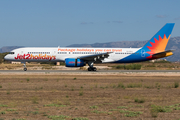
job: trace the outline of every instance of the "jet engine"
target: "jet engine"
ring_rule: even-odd
[[[82,67],[86,65],[86,62],[85,64],[84,60],[72,58],[67,58],[66,57],[65,62],[66,67]]]

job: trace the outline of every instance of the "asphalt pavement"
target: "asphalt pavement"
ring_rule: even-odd
[[[48,73],[59,73],[57,72],[62,73],[66,72],[69,73],[83,73],[96,72],[107,73],[105,72],[112,73],[110,72],[117,73],[115,72],[119,73],[121,72],[121,73],[125,72],[123,73],[130,72],[135,72],[133,73],[142,72],[180,72],[180,70],[99,70],[95,71],[79,70],[29,70],[25,71],[21,70],[0,70],[0,73],[43,73],[41,72]]]

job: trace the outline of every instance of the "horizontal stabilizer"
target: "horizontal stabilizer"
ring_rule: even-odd
[[[169,50],[161,52],[160,52],[152,55],[152,58],[155,59],[166,57],[173,55],[173,51],[176,51],[174,50]]]

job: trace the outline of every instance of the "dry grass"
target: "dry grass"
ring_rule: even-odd
[[[60,118],[70,120],[74,118],[82,118],[92,120],[97,120],[101,119],[105,120],[116,119],[143,119],[145,118],[152,119],[156,116],[156,119],[160,119],[164,118],[169,119],[179,119],[180,105],[179,106],[180,100],[180,91],[179,87],[174,89],[174,83],[180,81],[180,77],[167,77],[152,77],[140,76],[136,77],[115,75],[85,75],[25,75],[0,75],[0,85],[2,86],[0,89],[0,119],[18,119],[22,118],[27,119],[43,119],[43,120],[56,118]],[[136,99],[144,101],[142,102],[136,102],[135,103]],[[159,106],[153,108],[151,106]],[[154,109],[158,107],[158,110]],[[127,86],[131,85],[131,87]]]
[[[137,64],[141,65],[141,70],[180,70],[180,64],[178,63],[159,63],[145,62],[141,62]],[[72,69],[76,70],[74,69],[86,70],[88,66],[87,65],[83,67],[79,68],[69,68],[65,67],[65,65],[63,64],[59,66],[47,64],[36,64],[32,62],[30,63],[25,64],[27,65],[28,70],[51,70],[68,69]],[[23,64],[11,64],[5,63],[7,64],[0,64],[0,70],[23,70]],[[122,65],[124,65],[124,64],[118,64],[110,63],[112,64],[106,63],[108,64],[97,64],[93,65],[95,66],[99,69],[117,69],[117,66]],[[129,66],[130,65],[136,65],[133,63],[129,63],[125,64],[125,65]],[[108,65],[109,67],[109,68],[107,67]]]

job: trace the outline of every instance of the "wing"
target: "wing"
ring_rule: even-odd
[[[104,61],[104,59],[109,57],[109,53],[110,54],[114,52],[105,52],[105,53],[90,55],[77,57],[80,59],[87,61],[93,61],[98,62],[102,62],[103,59]]]

